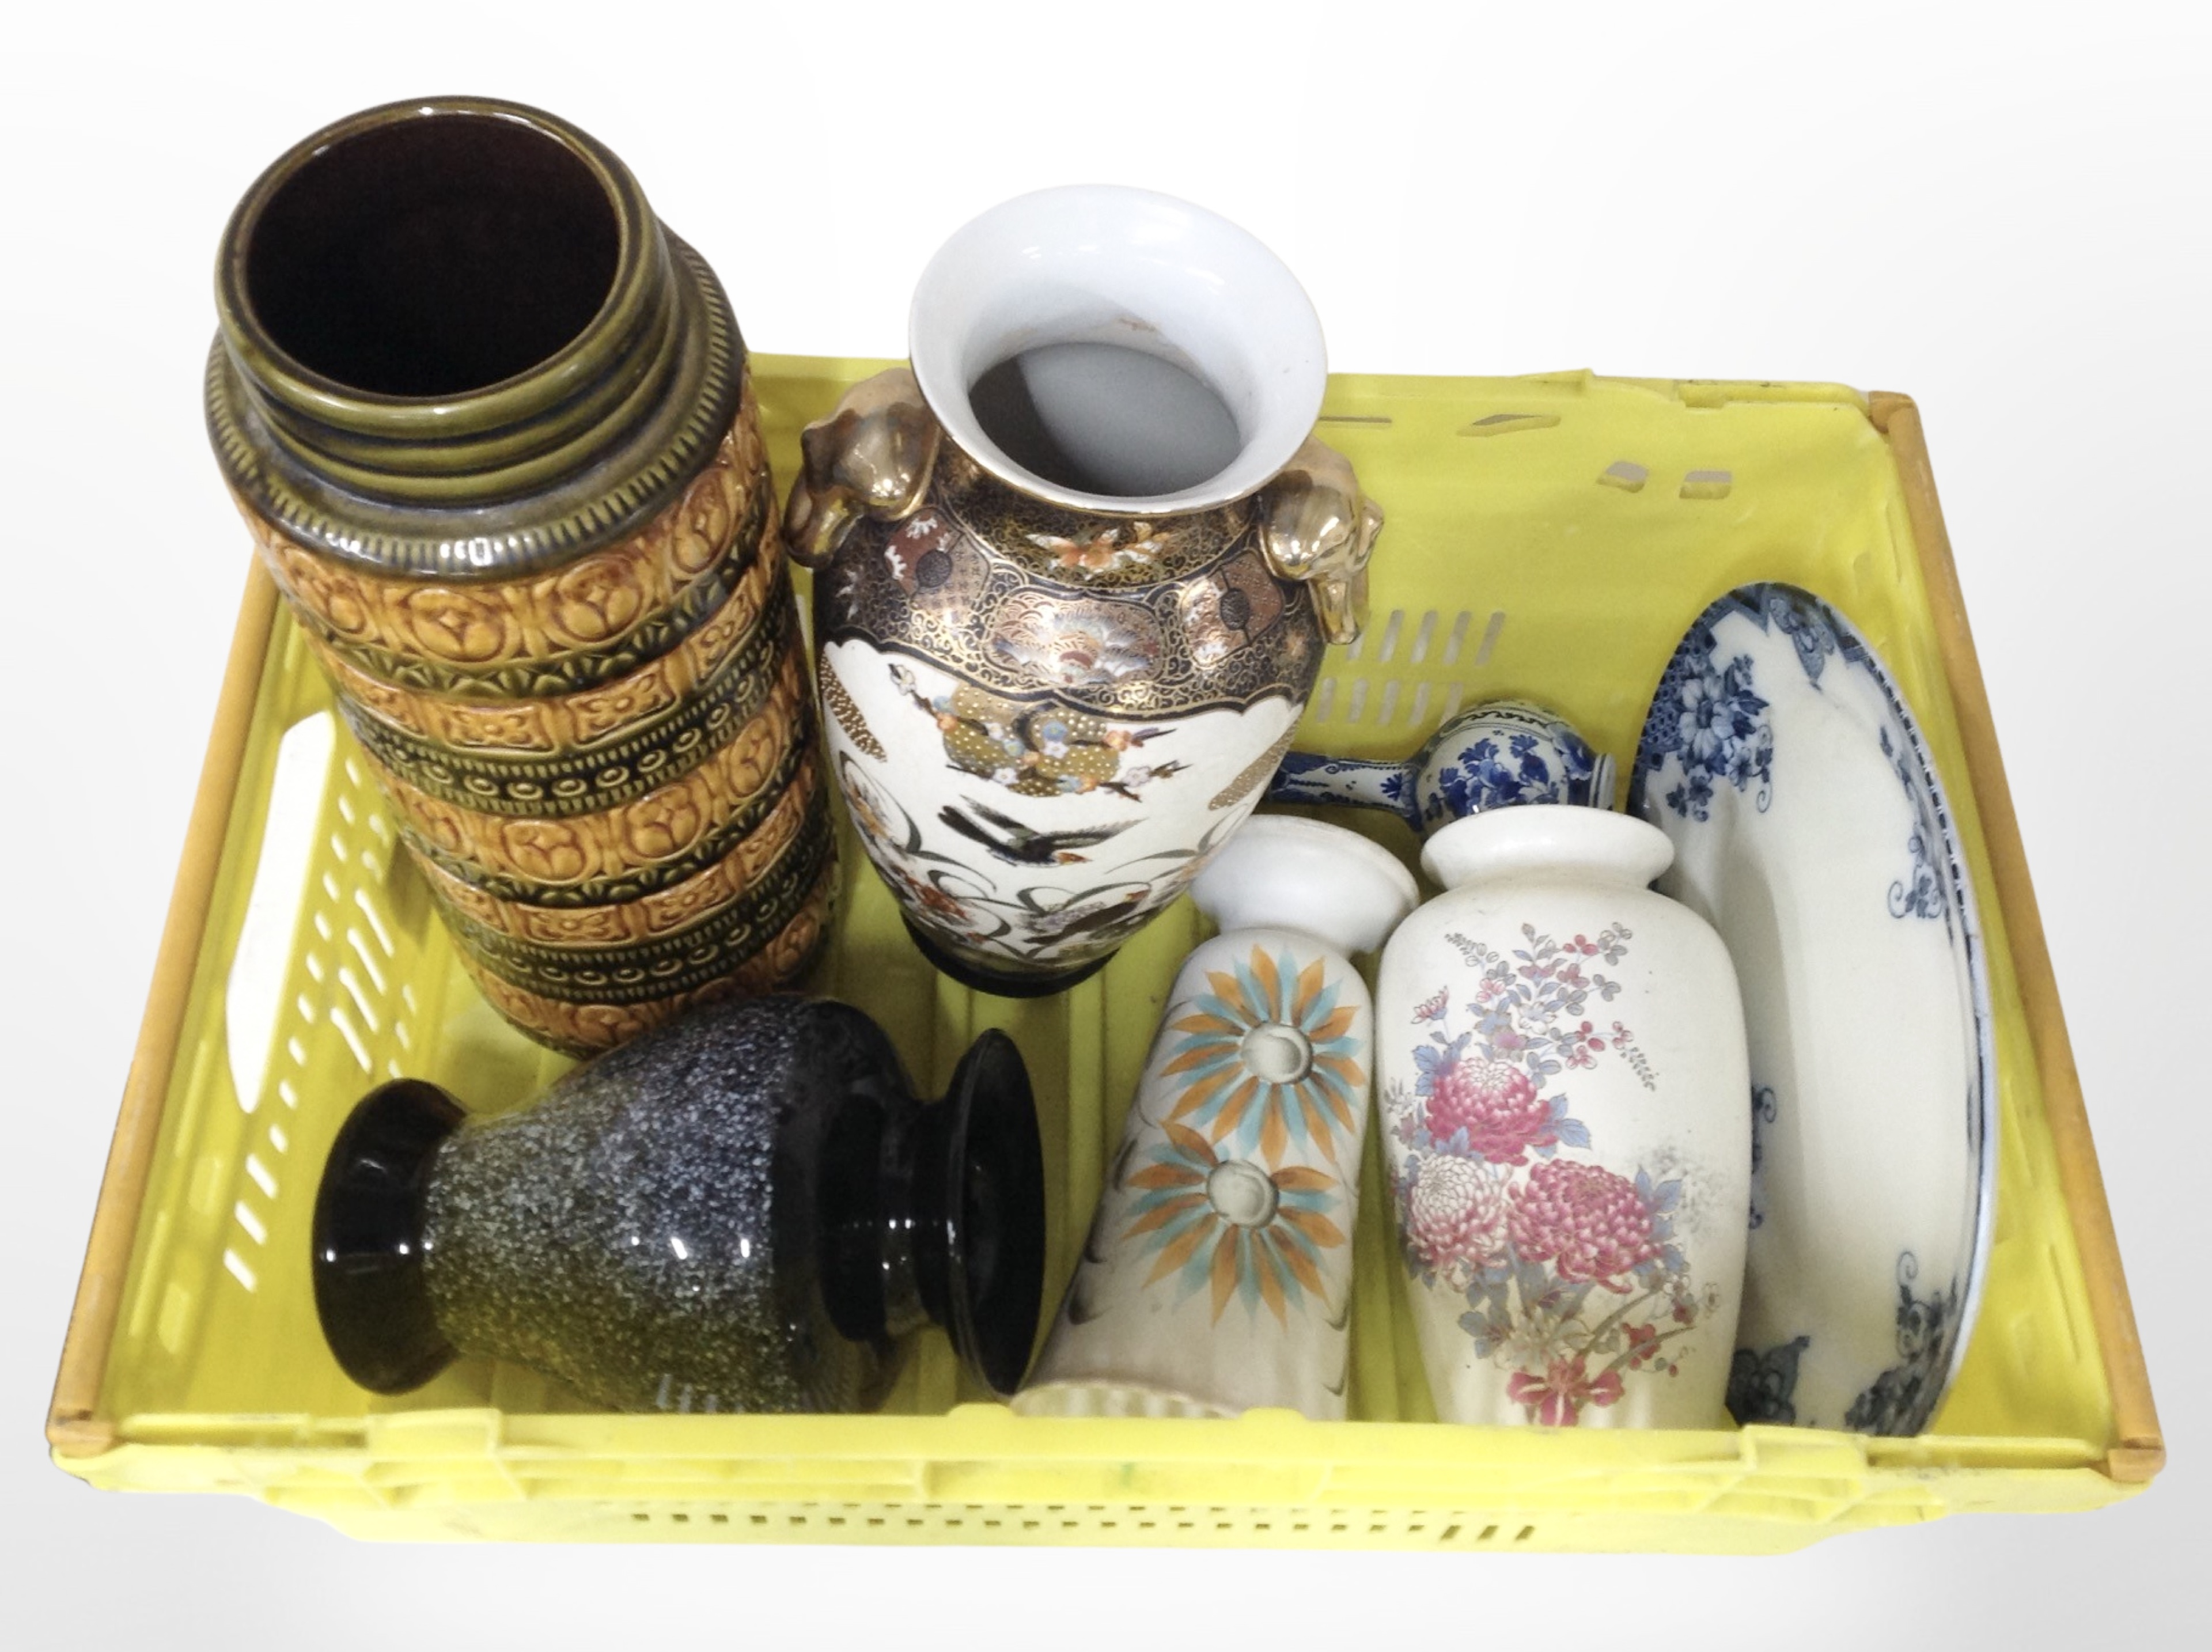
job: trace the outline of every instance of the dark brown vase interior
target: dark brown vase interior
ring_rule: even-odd
[[[1232,413],[1215,390],[1194,373],[1174,361],[1114,343],[1084,340],[1034,345],[984,371],[969,388],[970,406],[983,433],[1015,464],[1049,483],[1109,497],[1137,498],[1170,494],[1202,484],[1236,460],[1243,442]]]
[[[512,120],[452,112],[407,119],[343,140],[304,163],[270,198],[251,231],[245,271],[247,301],[272,343],[311,372],[357,391],[402,397],[448,397],[502,382],[547,360],[583,331],[607,298],[617,271],[621,235],[614,203],[587,164],[557,140]]]

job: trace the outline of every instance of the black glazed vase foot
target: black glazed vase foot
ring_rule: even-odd
[[[834,1002],[776,997],[710,1003],[571,1071],[529,1107],[472,1118],[434,1084],[398,1080],[365,1096],[339,1133],[317,1197],[312,1272],[325,1337],[347,1375],[379,1394],[406,1393],[464,1354],[511,1360],[559,1378],[587,1400],[619,1411],[864,1412],[880,1403],[917,1331],[941,1326],[974,1381],[1001,1397],[1020,1386],[1040,1321],[1045,1250],[1044,1170],[1033,1095],[1018,1050],[1002,1032],[983,1033],[960,1061],[942,1101],[916,1098],[887,1035],[863,1011]]]
[[[428,1291],[422,1238],[424,1197],[430,1166],[439,1147],[458,1128],[465,1114],[445,1091],[428,1083],[402,1079],[380,1086],[359,1102],[336,1139],[319,1189],[312,1224],[312,1276],[318,1315],[330,1348],[349,1377],[372,1392],[394,1395],[428,1383],[457,1357],[438,1325]]]
[[[1042,1145],[1030,1080],[1018,1051],[1006,1034],[992,1029],[982,1034],[958,1063],[944,1100],[922,1112],[938,1142],[933,1173],[943,1190],[949,1288],[941,1321],[967,1370],[996,1397],[1009,1398],[1021,1387],[1037,1336],[1043,1288],[1045,1212]]]
[[[936,969],[963,987],[992,995],[1016,999],[1036,999],[1060,993],[1097,974],[1111,961],[1111,953],[1067,971],[1053,974],[1002,972],[988,969],[962,960],[939,946],[909,919],[902,919],[916,947]]]

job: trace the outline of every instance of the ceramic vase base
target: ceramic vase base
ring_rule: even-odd
[[[349,1379],[374,1393],[397,1395],[422,1386],[458,1357],[437,1325],[426,1285],[420,1236],[422,1190],[433,1155],[461,1123],[462,1110],[433,1084],[401,1081],[382,1087],[352,1114],[334,1145],[319,1193],[313,1219],[313,1284],[318,1315],[331,1351]]]
[[[1018,973],[988,970],[957,957],[933,943],[910,919],[905,923],[911,939],[933,968],[963,987],[995,996],[1019,999],[1045,998],[1064,991],[1097,974],[1113,957],[1111,953],[1067,971],[1053,974]]]
[[[473,1119],[437,1085],[404,1078],[380,1086],[358,1102],[333,1145],[314,1205],[312,1272],[318,1315],[330,1349],[348,1376],[376,1394],[410,1393],[462,1356],[524,1364],[565,1384],[588,1405],[626,1412],[785,1412],[873,1411],[893,1382],[914,1333],[939,1326],[973,1381],[995,1397],[1018,1391],[1036,1340],[1045,1273],[1046,1193],[1034,1094],[1018,1049],[1003,1032],[984,1031],[961,1058],[942,1101],[915,1096],[888,1037],[864,1012],[836,1002],[784,996],[714,1003],[563,1074],[532,1106]]]

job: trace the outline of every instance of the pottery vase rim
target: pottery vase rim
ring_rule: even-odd
[[[1198,875],[1192,886],[1192,899],[1226,932],[1243,928],[1278,928],[1310,935],[1346,955],[1376,950],[1420,902],[1419,884],[1402,862],[1385,847],[1345,827],[1296,816],[1259,813],[1244,823]],[[1298,882],[1301,899],[1289,907],[1265,898],[1279,878]],[[1334,865],[1334,873],[1325,878],[1310,875]]]
[[[372,572],[477,580],[504,579],[565,563],[631,535],[709,465],[742,404],[748,355],[724,292],[708,264],[658,219],[631,171],[599,141],[556,115],[503,99],[442,95],[393,101],[346,117],[301,140],[262,172],[230,215],[218,251],[214,280],[218,325],[204,382],[210,435],[232,492],[293,542]],[[508,149],[549,167],[574,235],[604,234],[597,252],[582,252],[576,291],[539,325],[545,336],[514,340],[514,358],[451,367],[456,383],[410,390],[351,383],[328,361],[310,363],[254,293],[258,258],[274,256],[258,239],[289,190],[352,144],[381,139],[401,143],[396,156],[362,149],[352,164],[414,191],[404,135],[442,126],[463,141],[469,128]],[[515,193],[497,150],[444,172],[495,196]],[[526,246],[471,253],[476,267],[528,263]],[[341,247],[360,227],[343,222],[322,234]],[[294,242],[312,258],[315,239],[294,234]]]
[[[1606,809],[1569,804],[1533,803],[1478,812],[1445,824],[1429,835],[1421,851],[1421,865],[1431,879],[1447,890],[1488,879],[1516,878],[1565,867],[1617,877],[1624,883],[1641,889],[1672,865],[1675,849],[1666,834],[1647,822]]]
[[[222,236],[215,292],[224,339],[257,377],[301,406],[315,408],[346,424],[384,424],[392,435],[450,435],[502,422],[563,398],[586,373],[581,363],[599,355],[629,326],[648,297],[655,219],[637,180],[617,155],[582,130],[541,109],[502,100],[467,96],[438,96],[397,100],[344,117],[300,141],[263,171],[234,210]],[[420,396],[381,392],[350,386],[306,365],[272,337],[252,302],[246,275],[254,232],[272,201],[311,164],[349,142],[418,120],[484,120],[519,126],[559,146],[588,171],[605,195],[617,229],[616,263],[606,296],[582,329],[551,355],[501,380],[458,391]]]
[[[1127,518],[1172,516],[1217,508],[1249,497],[1285,469],[1312,432],[1326,392],[1327,361],[1319,319],[1310,298],[1281,258],[1246,229],[1209,210],[1164,193],[1117,185],[1073,185],[1039,190],[1000,203],[967,222],[937,249],[917,282],[909,312],[909,362],[924,399],[950,440],[986,472],[1022,494],[1072,511]],[[1050,481],[1014,461],[984,431],[969,403],[979,374],[1030,348],[1062,342],[1109,342],[1142,349],[1139,339],[1165,347],[1144,350],[1191,370],[1230,410],[1242,445],[1236,458],[1212,477],[1176,490],[1140,496],[1097,493]],[[1091,317],[1081,323],[1065,314],[1042,325],[1019,322],[1003,307],[1009,295],[1042,292],[1050,283],[1091,301]],[[1210,308],[1213,331],[1199,337],[1189,309]],[[1191,301],[1200,287],[1214,289],[1211,301]],[[1139,294],[1160,313],[1139,313]],[[1198,353],[1215,356],[1212,372]]]

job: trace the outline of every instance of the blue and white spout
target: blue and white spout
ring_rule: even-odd
[[[1611,809],[1615,790],[1615,764],[1609,756],[1595,750],[1566,720],[1542,705],[1522,700],[1500,699],[1477,703],[1445,722],[1413,758],[1400,762],[1346,758],[1297,751],[1287,753],[1267,790],[1268,802],[1376,807],[1400,815],[1418,835],[1486,810],[1540,802]]]

